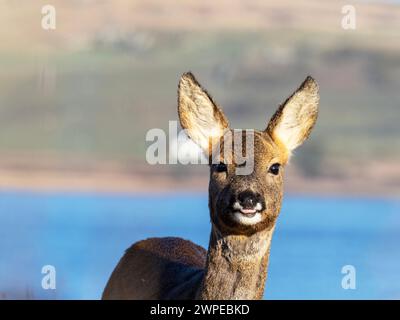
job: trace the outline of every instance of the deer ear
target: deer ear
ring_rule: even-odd
[[[275,113],[270,121],[266,130],[277,144],[282,145],[287,149],[288,155],[293,150],[304,142],[308,137],[316,121],[318,113],[319,96],[317,83],[312,77],[308,76],[298,89],[283,103]]]
[[[219,138],[223,136],[225,129],[227,129],[229,125],[227,120],[221,109],[217,106],[209,95],[201,86],[190,72],[183,74],[180,80],[178,90],[178,112],[182,128],[186,130],[189,137],[201,147],[205,151],[207,155],[211,154],[210,147],[219,140]]]

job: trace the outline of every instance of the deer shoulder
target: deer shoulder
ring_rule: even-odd
[[[203,277],[207,251],[206,250],[190,241],[174,237],[168,237],[166,238],[151,238],[137,242],[128,248],[116,267],[111,276],[103,293],[102,299],[194,299],[196,294],[196,290],[199,286]]]

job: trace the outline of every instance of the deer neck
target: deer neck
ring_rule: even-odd
[[[268,230],[261,231],[250,236],[236,235],[230,235],[224,236],[219,233],[217,229],[213,226],[211,231],[210,242],[208,251],[206,268],[202,284],[198,294],[198,299],[214,299],[223,300],[227,299],[231,300],[238,299],[261,299],[263,295],[265,282],[266,281],[270,247],[274,227]]]

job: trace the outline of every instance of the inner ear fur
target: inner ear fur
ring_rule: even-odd
[[[195,142],[208,154],[210,153],[210,143],[211,145],[219,140],[229,126],[228,121],[221,109],[213,100],[206,90],[201,86],[192,73],[189,72],[182,75],[178,88],[178,112],[181,125],[186,131],[189,137]]]
[[[318,115],[319,95],[319,90],[316,81],[310,76],[308,76],[298,89],[280,106],[271,119],[267,127],[266,131],[273,139],[277,144],[285,148],[289,154],[306,140],[310,134],[312,129],[315,124]]]

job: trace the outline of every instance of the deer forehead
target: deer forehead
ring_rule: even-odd
[[[237,164],[238,159],[244,160],[252,158],[254,163],[267,164],[273,161],[281,163],[285,163],[287,158],[287,153],[285,148],[274,142],[268,133],[261,131],[255,130],[250,134],[244,130],[242,132],[240,136],[233,134],[234,130],[230,130],[230,133],[221,138],[220,147],[220,157],[221,161],[231,164]],[[253,137],[250,137],[252,133]]]

